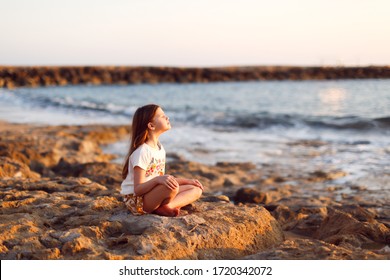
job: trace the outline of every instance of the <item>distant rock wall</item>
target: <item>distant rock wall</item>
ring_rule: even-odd
[[[111,67],[107,66],[61,67],[45,67],[41,66],[31,67],[22,67],[0,66],[0,87],[11,89],[17,87],[62,86],[67,85],[90,84],[96,85],[105,84],[128,84],[151,83],[201,83],[210,82],[233,81],[286,80],[319,80],[342,79],[386,79],[390,78],[390,66],[350,67],[299,67],[277,66],[237,67],[207,68],[185,68],[163,67]]]

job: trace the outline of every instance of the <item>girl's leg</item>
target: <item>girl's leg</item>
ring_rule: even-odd
[[[202,194],[202,190],[200,188],[193,185],[180,185],[178,194],[167,204],[171,208],[177,208],[179,209],[199,199]]]
[[[179,192],[179,188],[172,190],[168,189],[165,185],[158,185],[143,196],[143,208],[145,212],[151,213],[159,209],[156,214],[167,216],[177,216],[180,210],[173,208],[169,207],[169,203],[176,197]]]

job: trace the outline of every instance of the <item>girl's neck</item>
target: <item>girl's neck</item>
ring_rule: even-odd
[[[146,145],[147,144],[152,147],[156,149],[159,149],[159,140],[157,136],[152,134],[151,134],[146,141]]]

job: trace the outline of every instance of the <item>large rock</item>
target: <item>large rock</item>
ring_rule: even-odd
[[[124,232],[129,243],[134,240],[134,235],[139,234],[137,241],[131,245],[133,252],[128,252],[126,258],[139,259],[234,259],[275,246],[284,240],[284,235],[279,225],[265,209],[257,206],[249,207],[245,206],[239,207],[229,203],[219,202],[197,204],[197,211],[190,214],[173,219],[151,215],[146,217],[132,217],[128,215],[120,214],[111,217],[110,221],[119,221],[122,226],[120,232]]]
[[[305,236],[313,237],[313,235],[317,233],[318,229],[323,221],[327,215],[327,207],[315,207],[311,208],[301,207],[298,211],[293,211],[288,207],[284,205],[278,205],[271,213],[275,218],[282,226],[283,230],[292,232],[300,235]]]
[[[389,259],[389,254],[384,250],[379,250],[374,252],[358,248],[346,248],[327,243],[323,241],[310,239],[299,239],[287,240],[275,248],[244,257],[245,260],[319,260],[366,260],[385,259]]]
[[[53,176],[53,171],[59,175],[67,175],[73,172],[74,165],[84,164],[92,162],[107,162],[113,158],[113,155],[108,155],[103,153],[99,145],[106,144],[122,139],[127,135],[128,129],[126,126],[100,126],[96,125],[86,126],[69,126],[35,127],[37,126],[26,127],[22,125],[9,125],[0,123],[0,131],[2,135],[0,145],[0,156],[14,160],[26,165],[33,171],[45,176]]]
[[[330,208],[328,211],[328,215],[321,224],[315,236],[317,238],[333,244],[340,245],[347,247],[366,247],[374,243],[385,244],[390,244],[390,229],[383,224],[371,218],[363,221],[360,221],[351,214],[338,210]]]
[[[38,178],[42,177],[38,173],[31,171],[29,167],[25,164],[16,160],[8,158],[9,157],[0,157],[0,178]]]
[[[183,210],[181,216],[174,218],[163,217],[155,215],[135,216],[129,213],[120,200],[118,189],[111,189],[85,178],[32,179],[24,180],[15,178],[0,181],[1,197],[2,202],[0,210],[0,259],[236,259],[275,246],[285,240],[280,226],[267,210],[259,206],[238,206],[221,200],[213,202],[199,202]]]

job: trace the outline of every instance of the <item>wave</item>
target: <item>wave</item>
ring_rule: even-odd
[[[299,128],[306,127],[314,129],[348,130],[361,131],[372,131],[370,130],[387,131],[390,127],[390,117],[386,117],[370,119],[356,116],[333,117],[325,116],[306,116],[300,115],[278,114],[263,113],[261,114],[250,114],[234,116],[226,116],[226,118],[217,119],[211,123],[215,125],[222,126],[230,126],[247,129],[267,129],[275,127],[280,128]]]
[[[311,122],[313,121],[305,121],[311,126],[325,128],[335,129],[340,130],[355,130],[360,131],[377,130],[381,130],[385,129],[390,128],[390,117],[378,118],[371,119],[354,116],[348,116],[344,117],[339,117],[335,118],[335,117],[330,118],[328,117],[322,120],[318,121]]]
[[[70,110],[76,112],[89,112],[104,113],[112,115],[121,115],[130,116],[129,112],[128,107],[120,106],[113,103],[103,101],[99,102],[95,100],[88,100],[86,99],[80,100],[69,97],[42,96],[25,95],[19,94],[18,97],[22,98],[24,103],[30,106],[42,108],[47,109],[51,108],[60,109]]]
[[[390,117],[384,117],[382,118],[378,118],[374,119],[374,122],[377,123],[378,126],[382,128],[390,128]]]

